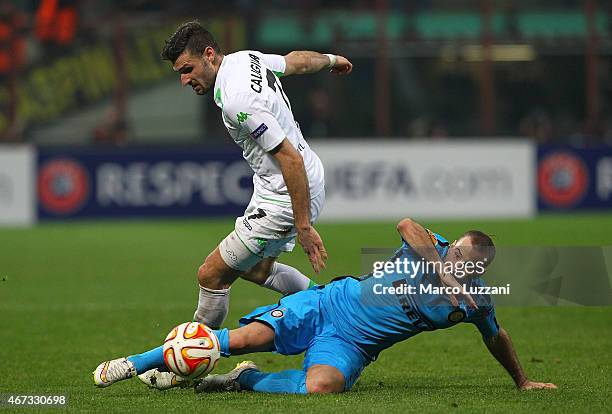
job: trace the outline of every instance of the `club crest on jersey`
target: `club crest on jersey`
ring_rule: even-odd
[[[284,314],[282,310],[276,309],[272,311],[271,312],[271,316],[275,318],[280,318],[284,316]]]
[[[464,310],[460,309],[456,309],[449,313],[448,318],[449,322],[456,323],[460,322],[465,318],[466,314]]]
[[[258,139],[264,132],[268,130],[267,124],[263,123],[253,131],[250,135],[251,135],[253,139]]]

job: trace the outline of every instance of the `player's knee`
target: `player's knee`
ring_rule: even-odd
[[[235,280],[239,275],[240,272],[231,268],[225,263],[218,250],[216,248],[206,259],[202,265],[198,269],[198,280],[200,286],[210,289],[227,289]]]
[[[208,281],[209,281],[210,277],[210,272],[207,271],[208,267],[206,262],[199,266],[198,271],[198,280],[200,285],[205,286]]]
[[[208,255],[203,264],[199,266],[198,271],[198,281],[201,286],[208,286],[212,282],[216,281],[216,273],[214,267],[214,251]]]
[[[307,380],[307,392],[310,394],[322,394],[339,393],[344,391],[344,381],[343,379],[328,377],[318,377]]]

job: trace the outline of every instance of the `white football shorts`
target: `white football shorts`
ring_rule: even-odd
[[[293,211],[289,196],[260,195],[255,191],[243,216],[236,219],[235,228],[219,245],[220,254],[227,265],[239,271],[247,271],[264,258],[269,257],[277,257],[283,252],[291,252],[295,246],[296,230],[294,226]],[[315,223],[321,212],[325,201],[325,191],[323,190],[315,197],[311,199],[311,223]]]

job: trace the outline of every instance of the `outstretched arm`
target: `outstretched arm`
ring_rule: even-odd
[[[352,70],[352,65],[350,61],[344,57],[339,55],[327,55],[312,51],[294,51],[284,56],[286,64],[286,67],[283,76],[298,74],[308,74],[315,73],[327,68],[333,73],[342,74],[349,74]]]
[[[498,335],[490,338],[483,339],[490,352],[496,359],[506,370],[513,379],[518,389],[522,390],[539,389],[556,389],[557,387],[551,383],[543,383],[530,381],[527,377],[521,366],[509,335],[503,328],[500,328]]]
[[[294,218],[295,227],[297,231],[297,238],[299,242],[308,256],[314,271],[317,273],[325,267],[325,262],[328,256],[322,241],[318,233],[311,224],[310,197],[308,181],[302,157],[298,151],[297,151],[286,138],[271,152],[278,163],[287,187],[291,200]]]

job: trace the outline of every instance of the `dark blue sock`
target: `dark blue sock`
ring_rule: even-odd
[[[221,355],[225,357],[229,357],[231,354],[230,355],[229,342],[229,333],[228,329],[224,328],[224,329],[217,330],[213,330],[219,341],[220,347],[220,351]]]
[[[158,368],[165,370],[166,367],[163,356],[163,345],[158,347],[140,354],[133,355],[126,358],[133,363],[137,373],[140,374],[145,372],[151,369]]]
[[[307,394],[306,383],[306,372],[298,370],[287,370],[275,373],[267,373],[252,369],[244,371],[239,377],[238,380],[242,390],[250,390],[258,392],[273,393],[303,394]]]

